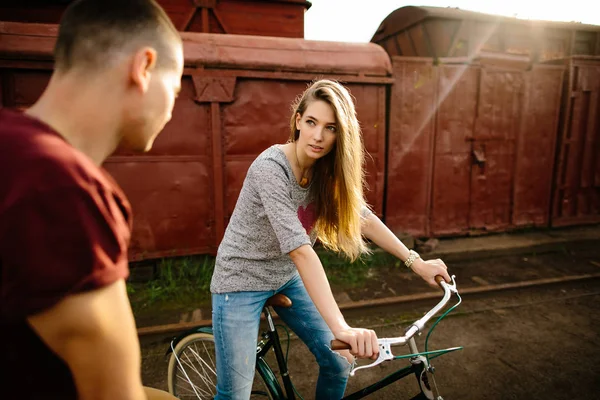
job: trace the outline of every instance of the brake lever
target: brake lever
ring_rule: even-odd
[[[451,276],[452,284],[447,284],[449,283],[444,282],[448,287],[450,291],[454,293],[458,293],[458,291],[456,285],[457,285],[455,279],[455,275],[453,275]]]
[[[400,342],[398,339],[378,339],[379,349],[379,354],[377,359],[373,362],[369,364],[362,366],[358,367],[354,367],[350,373],[350,376],[354,376],[355,372],[361,369],[371,368],[382,363],[382,362],[392,360],[394,359],[394,355],[392,353],[391,349],[391,345]]]

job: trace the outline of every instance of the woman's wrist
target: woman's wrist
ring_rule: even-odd
[[[425,261],[421,258],[419,257],[413,262],[410,268],[412,271],[418,274],[418,272],[425,263]]]
[[[342,317],[342,318],[336,321],[334,325],[335,326],[330,327],[331,330],[335,337],[340,332],[348,330],[350,327]]]
[[[420,255],[415,251],[413,250],[409,250],[409,254],[407,258],[403,262],[406,267],[410,269],[412,269],[413,266],[416,261],[421,259]]]

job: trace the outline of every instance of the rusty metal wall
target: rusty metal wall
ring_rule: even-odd
[[[304,38],[304,13],[310,6],[310,2],[303,0],[157,0],[169,16],[179,31],[269,36]],[[0,5],[0,21],[57,24],[69,1],[65,0],[50,0],[29,2],[16,0],[3,0]]]
[[[216,252],[237,198],[248,167],[258,154],[272,144],[285,142],[289,134],[290,103],[315,78],[336,78],[348,87],[354,97],[366,147],[370,155],[367,160],[367,199],[378,215],[382,216],[385,168],[386,89],[392,83],[390,62],[386,53],[376,45],[315,42],[293,39],[190,33],[182,33],[186,66],[182,83],[182,91],[175,104],[173,116],[149,153],[138,155],[119,150],[105,162],[104,167],[115,177],[131,201],[135,213],[130,258],[136,260],[166,256]],[[51,53],[56,31],[56,25],[35,25],[0,22],[0,73],[1,107],[27,107],[40,96],[51,74]]]
[[[502,231],[524,226],[546,226],[549,222],[549,205],[563,72],[560,66],[535,65],[531,70],[524,70],[521,64],[500,68],[496,65],[459,63],[434,66],[433,60],[392,57],[395,78],[390,104],[386,209],[386,221],[393,230],[424,236],[434,236]]]
[[[600,90],[600,57],[574,57],[566,60],[569,75],[566,85],[559,150],[554,191],[552,214],[552,226],[561,226],[600,222],[600,104],[599,100]]]
[[[522,71],[499,70],[482,68],[480,71],[477,110],[472,140],[473,166],[471,170],[470,209],[469,222],[471,230],[488,230],[492,231],[503,230],[511,225],[511,209],[516,143],[522,116],[524,85],[524,75]]]
[[[448,64],[439,68],[439,79],[438,86],[439,98],[436,122],[434,169],[431,217],[431,233],[435,235],[444,235],[469,232],[470,227],[470,213],[472,169],[473,162],[472,143],[474,126],[478,105],[479,69],[468,65],[454,65]]]
[[[514,192],[514,201],[512,215],[514,226],[547,226],[550,220],[550,208],[552,196],[552,183],[554,179],[554,169],[556,161],[556,146],[558,135],[560,110],[562,97],[562,89],[565,73],[565,66],[539,65],[534,65],[532,69],[526,73],[526,87],[523,108],[523,120],[517,145]]]
[[[436,109],[436,94],[437,70],[429,59],[416,59],[393,57],[392,61],[393,73],[395,81],[392,87],[390,99],[388,144],[387,143],[388,163],[386,185],[386,207],[384,211],[387,226],[395,232],[406,232],[418,235],[428,234],[429,202],[431,187],[432,148],[434,139],[434,121]]]

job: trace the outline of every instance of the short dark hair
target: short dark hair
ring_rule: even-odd
[[[144,46],[153,47],[157,52],[157,67],[174,66],[173,43],[181,43],[181,39],[176,29],[163,9],[153,0],[76,0],[66,9],[61,20],[58,37],[54,50],[55,68],[63,73],[74,67],[101,68],[110,61],[110,55]]]

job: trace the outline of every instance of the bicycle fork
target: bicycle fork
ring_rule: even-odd
[[[435,385],[435,380],[433,377],[433,367],[428,363],[427,358],[421,355],[409,359],[415,370],[415,374],[421,391],[420,398],[425,398],[429,400],[442,400],[444,399],[440,396],[435,397],[429,380],[428,372],[430,373]],[[408,343],[410,351],[414,354],[419,353],[414,338],[411,338]]]

